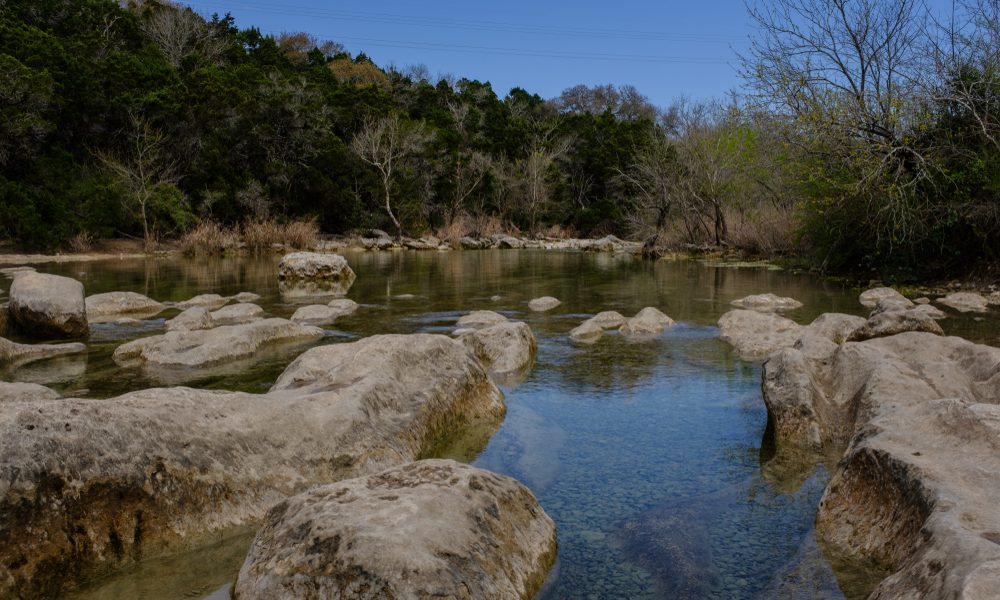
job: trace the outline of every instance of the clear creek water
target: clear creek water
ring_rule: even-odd
[[[806,306],[786,314],[801,323],[830,310],[863,315],[856,291],[811,277],[765,268],[736,268],[691,261],[647,261],[612,255],[512,250],[473,252],[347,253],[359,277],[347,296],[363,305],[355,314],[339,319],[320,343],[338,343],[377,333],[450,332],[456,319],[467,311],[489,308],[530,324],[539,341],[536,364],[521,382],[504,386],[508,417],[485,448],[468,449],[451,456],[515,477],[529,486],[558,525],[559,560],[540,598],[851,598],[865,594],[872,576],[826,557],[811,534],[816,507],[828,477],[827,467],[772,465],[765,437],[766,415],[760,393],[760,365],[741,361],[719,337],[715,323],[734,299],[753,293],[772,292],[797,298]],[[197,260],[174,258],[38,265],[40,271],[67,275],[83,281],[88,293],[134,290],[159,300],[183,300],[200,293],[257,292],[267,313],[287,317],[298,307],[281,301],[276,278],[277,257]],[[73,593],[71,597],[91,599],[225,598],[253,535],[250,528],[192,553],[148,561]],[[68,395],[101,398],[165,383],[139,370],[120,369],[110,355],[122,341],[161,332],[163,317],[135,325],[95,325],[87,354],[36,363],[0,374],[0,378],[45,383]],[[631,342],[611,333],[592,346],[573,345],[565,334],[593,313],[614,309],[628,316],[645,306],[658,307],[679,322],[653,341]],[[192,374],[184,385],[263,392],[303,347],[278,348],[229,368]],[[978,321],[971,316],[948,318],[945,331],[994,344],[1000,325],[994,316]],[[526,301],[545,294],[558,297],[564,304],[545,314],[528,311]]]

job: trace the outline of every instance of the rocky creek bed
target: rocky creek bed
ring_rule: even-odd
[[[320,484],[376,475],[431,456],[474,462],[469,474],[456,462],[431,463],[419,480],[433,488],[437,472],[471,487],[450,512],[475,516],[468,532],[503,514],[490,539],[503,540],[508,567],[473,567],[462,590],[501,597],[531,595],[552,560],[552,523],[558,533],[559,553],[542,598],[630,597],[865,597],[991,597],[997,528],[987,502],[999,471],[990,465],[997,358],[992,348],[938,335],[943,332],[991,343],[1000,329],[988,298],[957,297],[916,307],[882,292],[858,300],[857,292],[778,271],[635,259],[626,254],[493,250],[473,253],[347,253],[356,275],[346,286],[319,286],[294,294],[276,276],[277,258],[198,261],[171,259],[40,265],[36,269],[82,281],[91,298],[83,309],[92,318],[83,341],[45,347],[15,331],[5,353],[0,400],[5,455],[4,585],[45,597],[109,571],[116,574],[73,591],[83,598],[206,596],[236,582],[239,595],[320,585],[270,577],[277,532],[313,530],[302,540],[284,534],[285,558],[330,574],[326,561],[349,530],[328,529],[321,515],[339,515],[337,489],[265,514],[283,499]],[[337,575],[328,590],[384,589],[406,569],[433,570],[418,551],[367,577]],[[304,339],[243,349],[225,338],[246,339],[270,321],[282,331],[310,332]],[[405,487],[363,500],[372,509],[425,501],[400,493]],[[155,351],[155,361],[115,350],[128,344]],[[427,557],[449,552],[429,535]],[[506,493],[527,509],[490,502]],[[263,519],[272,541],[252,540]],[[413,593],[445,593],[417,583]],[[540,311],[530,300],[555,297]],[[956,439],[970,452],[951,454]],[[94,294],[138,291],[140,297]],[[365,564],[360,553],[343,564]],[[219,568],[205,572],[207,555]]]

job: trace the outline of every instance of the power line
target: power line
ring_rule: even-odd
[[[520,33],[534,35],[624,39],[650,41],[675,41],[720,43],[727,42],[745,42],[745,37],[686,33],[580,28],[573,28],[491,21],[474,21],[444,18],[434,18],[395,14],[340,10],[319,9],[312,7],[282,5],[281,7],[244,0],[225,0],[218,2],[207,0],[188,0],[188,4],[215,8],[219,6],[306,17],[324,17],[349,21],[383,24],[393,24],[435,28],[447,28],[506,33]]]

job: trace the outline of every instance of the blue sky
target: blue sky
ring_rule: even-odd
[[[738,53],[747,48],[751,26],[742,0],[665,0],[658,2],[635,0],[557,2],[538,0],[507,0],[503,3],[453,0],[343,2],[324,0],[184,0],[202,14],[231,12],[241,27],[256,26],[265,32],[302,31],[343,43],[352,53],[365,52],[381,65],[427,64],[432,74],[445,73],[491,82],[500,96],[516,85],[550,99],[574,84],[633,84],[656,104],[664,105],[681,96],[699,99],[719,97],[740,84]]]

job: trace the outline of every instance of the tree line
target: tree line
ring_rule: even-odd
[[[880,271],[916,276],[996,262],[1000,229],[1000,9],[996,0],[968,0],[943,17],[918,0],[748,0],[748,12],[756,26],[752,44],[741,60],[745,85],[725,99],[655,106],[632,86],[575,86],[550,100],[516,87],[501,98],[487,82],[431,75],[426,67],[380,66],[340,45],[301,33],[265,35],[255,28],[238,28],[232,15],[204,17],[184,5],[154,0],[8,0],[0,3],[0,236],[24,247],[58,248],[116,236],[139,236],[150,246],[202,224],[312,219],[327,233],[380,227],[396,235],[484,235],[505,230],[531,235],[618,235],[642,239],[649,254],[690,245],[801,256],[828,271]]]

